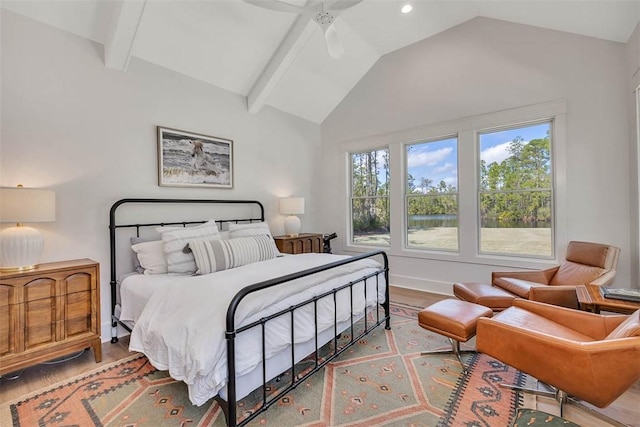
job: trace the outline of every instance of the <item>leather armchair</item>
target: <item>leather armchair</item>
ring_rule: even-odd
[[[608,285],[614,280],[616,273],[615,269],[619,258],[620,249],[614,246],[588,242],[571,241],[568,245],[565,260],[562,264],[545,270],[513,272],[492,272],[492,285],[507,291],[519,297],[536,301],[572,308],[578,308],[578,303],[575,286],[586,284],[591,284],[603,286]]]
[[[589,409],[576,399],[582,400],[601,408],[609,405],[640,379],[640,309],[631,315],[600,315],[517,298],[512,306],[490,318],[479,318],[477,325],[476,343],[478,351],[489,355],[554,387],[557,391],[549,392],[532,391],[537,394],[550,395],[562,403],[571,403]]]

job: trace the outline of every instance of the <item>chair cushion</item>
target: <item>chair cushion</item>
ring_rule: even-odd
[[[605,273],[607,270],[597,267],[577,263],[569,261],[565,261],[551,280],[549,285],[578,285],[590,283]]]
[[[602,268],[615,268],[617,253],[618,248],[609,245],[587,242],[571,241],[568,246],[565,259],[572,262]]]
[[[612,339],[632,337],[640,336],[640,309],[632,314],[625,320],[604,339],[608,339],[606,340]]]
[[[494,280],[494,285],[507,291],[523,298],[528,299],[530,290],[533,287],[546,286],[548,285],[535,282],[524,280],[505,277],[500,277],[495,279]]]
[[[561,338],[578,342],[593,342],[595,339],[563,325],[520,307],[513,306],[494,316],[495,321],[505,325],[509,325],[516,329],[521,329],[524,335],[529,331],[533,334],[546,334],[557,338]]]

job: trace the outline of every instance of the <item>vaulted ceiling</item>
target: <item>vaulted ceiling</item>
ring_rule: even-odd
[[[400,12],[402,0],[364,0],[337,16],[334,26],[346,52],[340,59],[332,59],[327,52],[322,30],[309,16],[270,10],[239,0],[54,0],[20,1],[2,0],[0,7],[105,45],[104,65],[125,72],[131,58],[136,57],[247,97],[247,110],[257,114],[265,104],[320,124],[333,110],[381,56],[480,16],[504,20],[613,41],[626,43],[640,19],[640,0],[597,0],[411,0],[414,10],[406,15]],[[316,4],[317,0],[279,0],[300,6]],[[328,0],[324,3],[329,7],[337,1]],[[267,2],[274,0],[253,0]]]

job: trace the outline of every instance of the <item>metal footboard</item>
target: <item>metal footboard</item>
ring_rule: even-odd
[[[244,426],[261,413],[265,411],[281,397],[292,390],[356,343],[363,337],[383,323],[386,329],[390,329],[388,259],[384,251],[378,250],[310,269],[269,280],[245,287],[234,297],[228,308],[226,319],[227,364],[228,374],[227,392],[228,400],[217,399],[224,412],[229,427]],[[375,256],[383,257],[383,265],[379,270],[307,300],[241,327],[235,326],[235,313],[241,301],[250,294],[297,279]],[[258,408],[239,421],[237,411],[235,359],[236,354],[235,341],[238,334],[255,327],[260,327],[262,334],[262,402]],[[267,368],[265,334],[265,326],[268,321],[289,314],[291,325],[291,383],[271,396],[267,396]],[[297,310],[310,305],[313,305],[313,314],[315,326],[315,351],[313,368],[299,376],[295,376],[295,353],[294,336],[295,326],[294,315]],[[333,300],[334,317],[333,352],[325,358],[320,358],[318,344],[318,300],[332,296]],[[350,340],[338,349],[337,293],[348,288],[350,303]],[[364,331],[354,337],[353,291],[357,283],[363,283],[364,299]],[[376,314],[372,324],[369,324],[366,307],[367,297],[367,285],[366,280],[375,280],[377,305],[382,305],[385,315],[380,317],[380,311],[376,309]],[[380,275],[384,277],[385,301],[379,302]]]

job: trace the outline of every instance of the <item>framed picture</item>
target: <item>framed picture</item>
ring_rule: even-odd
[[[157,126],[159,173],[159,186],[233,188],[233,141],[226,139]]]

